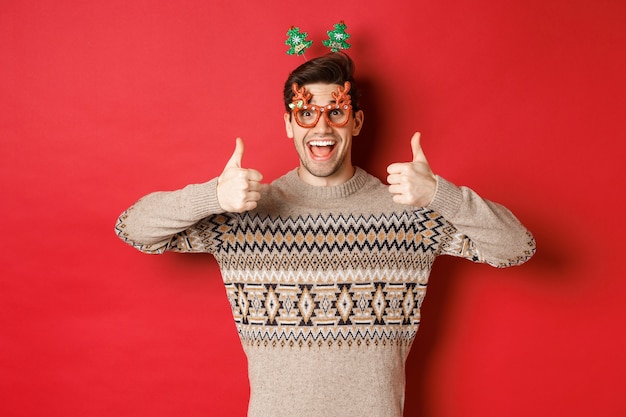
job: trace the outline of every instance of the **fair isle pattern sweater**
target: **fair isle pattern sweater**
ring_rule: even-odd
[[[145,253],[162,253],[167,251],[212,253],[218,261],[238,332],[248,359],[250,387],[249,416],[363,416],[398,417],[402,415],[405,384],[404,365],[420,322],[420,308],[425,295],[430,271],[436,256],[447,254],[502,267],[524,263],[534,252],[534,241],[530,234],[506,208],[481,198],[468,188],[459,188],[439,177],[435,198],[427,209],[394,204],[386,186],[358,167],[353,178],[344,184],[333,187],[314,187],[301,182],[295,170],[273,182],[255,210],[241,214],[224,213],[217,202],[215,181],[186,187],[179,191],[153,193],[143,198],[120,216],[116,228],[119,237]]]

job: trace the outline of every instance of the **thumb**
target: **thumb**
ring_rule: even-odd
[[[413,136],[411,140],[411,146],[413,157],[413,162],[427,162],[425,155],[422,149],[420,140],[421,136],[420,132],[416,132]]]
[[[242,167],[241,166],[244,150],[244,144],[242,138],[237,138],[236,141],[235,149],[231,157],[226,164],[226,168],[234,167],[238,168]]]

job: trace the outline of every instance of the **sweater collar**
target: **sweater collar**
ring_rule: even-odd
[[[299,197],[305,198],[324,199],[329,199],[344,198],[353,194],[362,188],[365,184],[367,180],[367,172],[355,166],[355,174],[349,180],[342,184],[335,186],[314,186],[304,182],[299,177],[297,168],[287,173],[285,177],[286,181],[291,193]]]

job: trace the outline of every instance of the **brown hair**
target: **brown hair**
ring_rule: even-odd
[[[359,111],[359,90],[354,79],[354,64],[351,58],[347,54],[340,52],[332,52],[323,56],[312,59],[302,64],[292,71],[286,81],[284,87],[284,103],[286,112],[291,113],[289,105],[292,101],[294,94],[292,87],[294,82],[300,87],[306,84],[317,83],[337,84],[343,86],[346,81],[351,82],[350,96],[351,94],[351,103],[354,111]]]

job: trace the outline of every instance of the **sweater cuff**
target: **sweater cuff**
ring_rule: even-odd
[[[463,195],[461,189],[452,183],[437,175],[437,187],[435,191],[435,195],[432,201],[427,207],[439,213],[445,218],[452,218],[457,213],[463,202]]]
[[[213,214],[224,212],[219,203],[217,196],[217,178],[202,184],[196,184],[188,186],[190,194],[189,199],[192,212],[195,218],[201,219]]]

